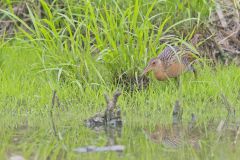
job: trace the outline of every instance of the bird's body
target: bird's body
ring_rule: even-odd
[[[196,77],[196,73],[194,68],[192,65],[192,63],[194,60],[195,59],[191,50],[185,47],[179,48],[181,47],[173,46],[168,46],[155,58],[151,59],[148,65],[145,69],[143,74],[145,74],[150,71],[152,70],[156,78],[157,79],[161,81],[166,80],[170,78],[175,78],[179,76],[184,72],[188,70],[193,71]]]

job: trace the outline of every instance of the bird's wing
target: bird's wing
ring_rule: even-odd
[[[175,57],[178,53],[180,50],[180,48],[176,46],[168,46],[158,55],[158,59],[159,58],[163,61],[169,61]]]
[[[179,47],[175,46],[167,46],[158,56],[158,57],[162,62],[165,65],[163,65],[166,70],[169,66],[170,65],[175,62],[180,60],[178,54],[179,56],[179,52],[181,51]]]

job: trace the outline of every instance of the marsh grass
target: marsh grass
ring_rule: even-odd
[[[159,43],[161,39],[168,39],[167,42],[170,43],[174,40],[169,39],[167,35],[174,33],[181,37],[187,37],[182,40],[186,41],[190,39],[198,27],[201,20],[208,15],[210,3],[204,1],[194,2],[183,1],[181,4],[179,1],[160,1],[154,0],[147,2],[140,0],[130,2],[102,1],[81,1],[78,5],[74,5],[74,1],[62,2],[54,2],[49,6],[45,1],[41,0],[40,4],[43,14],[39,14],[39,10],[32,3],[26,3],[31,24],[25,22],[8,10],[0,10],[4,15],[21,24],[22,27],[17,27],[21,32],[16,36],[22,39],[22,35],[27,38],[27,43],[31,43],[35,49],[35,53],[39,55],[41,62],[38,67],[48,74],[59,74],[59,80],[74,82],[83,85],[91,83],[103,84],[110,81],[126,72],[130,76],[135,76],[147,62],[148,58],[158,55],[165,45],[164,43]],[[9,8],[13,7],[14,2],[9,2]],[[103,67],[109,74],[103,75]],[[180,40],[175,39],[174,43]],[[59,5],[62,5],[61,9]]]
[[[126,73],[132,76],[138,75],[150,57],[155,56],[162,50],[167,43],[187,43],[197,29],[200,23],[204,22],[208,17],[210,2],[204,1],[163,1],[122,1],[118,3],[114,1],[81,1],[78,6],[74,1],[55,2],[51,6],[41,0],[41,5],[44,11],[44,17],[39,16],[35,7],[28,3],[28,10],[31,20],[31,24],[26,23],[14,15],[11,10],[1,9],[1,13],[20,23],[25,29],[19,27],[15,37],[10,39],[3,37],[0,50],[0,138],[0,157],[7,159],[14,154],[18,154],[28,159],[160,159],[218,159],[225,157],[232,159],[237,159],[239,144],[233,146],[231,141],[222,141],[216,143],[216,133],[207,129],[208,124],[213,121],[217,123],[226,116],[227,112],[220,96],[222,92],[236,110],[236,116],[239,117],[240,71],[235,65],[226,66],[217,65],[215,70],[207,65],[196,65],[200,77],[194,79],[193,73],[186,73],[181,78],[181,89],[177,89],[175,81],[157,82],[150,74],[151,82],[148,88],[144,90],[130,92],[124,91],[118,102],[121,107],[123,114],[124,126],[121,138],[117,138],[119,144],[125,145],[126,149],[123,154],[111,153],[103,153],[77,154],[71,150],[77,147],[92,145],[101,146],[105,145],[107,137],[103,131],[99,134],[85,127],[83,121],[96,113],[104,110],[106,105],[103,96],[105,92],[112,93],[121,86],[114,85],[113,80],[116,76]],[[186,124],[190,121],[192,112],[197,116],[197,125],[205,129],[203,133],[205,138],[201,140],[201,150],[197,151],[188,146],[180,149],[174,149],[166,148],[160,144],[155,144],[145,137],[143,129],[153,130],[156,124],[171,124],[173,104],[179,99],[183,110],[183,123]],[[58,135],[54,136],[50,116],[52,91],[56,89],[60,102],[60,107],[54,107],[53,116]],[[11,7],[15,2],[8,1],[7,5]],[[175,38],[167,35],[175,33]],[[61,8],[60,4],[64,4],[65,8]]]
[[[54,84],[61,103],[60,108],[56,107],[53,112],[54,118],[58,133],[61,138],[55,137],[52,128],[49,113],[51,107],[52,89],[44,77],[45,74],[35,72],[31,67],[33,61],[38,60],[38,56],[28,47],[15,49],[6,45],[1,55],[9,55],[4,58],[4,62],[1,71],[1,126],[1,148],[0,152],[1,156],[6,158],[13,154],[19,154],[28,159],[49,159],[108,159],[119,158],[117,153],[94,153],[77,155],[72,149],[81,146],[94,145],[101,146],[106,144],[106,136],[103,131],[100,134],[86,128],[83,123],[84,119],[88,118],[97,112],[102,112],[105,108],[105,101],[103,95],[106,91],[112,93],[116,88],[116,86],[109,86],[99,85],[95,88],[93,84],[85,87],[83,95],[80,88],[73,85]],[[180,99],[183,110],[183,123],[186,124],[191,120],[191,112],[197,116],[197,125],[203,127],[208,125],[213,122],[217,125],[220,119],[222,119],[226,116],[227,112],[220,97],[223,92],[236,110],[237,117],[239,117],[239,94],[240,70],[235,66],[224,67],[222,66],[217,66],[215,71],[211,68],[205,65],[204,69],[198,66],[199,78],[195,79],[191,73],[187,73],[182,76],[182,91],[177,89],[175,81],[159,82],[152,79],[149,88],[143,91],[125,92],[119,99],[118,103],[121,107],[123,114],[124,126],[121,138],[117,138],[118,143],[126,146],[126,151],[120,156],[124,159],[153,159],[157,158],[172,159],[176,158],[181,159],[217,159],[223,156],[231,157],[231,159],[236,159],[238,145],[234,148],[228,140],[216,143],[216,135],[210,130],[204,130],[203,134],[207,137],[201,140],[201,151],[196,151],[190,147],[177,150],[165,148],[160,144],[155,144],[144,136],[143,127],[153,131],[156,124],[170,124],[172,116],[171,113],[175,100]],[[222,148],[220,144],[230,147]]]

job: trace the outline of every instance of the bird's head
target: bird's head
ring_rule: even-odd
[[[145,69],[144,70],[142,74],[142,76],[146,75],[147,73],[153,70],[153,71],[156,70],[161,67],[161,61],[158,57],[156,58],[152,58],[149,62]]]

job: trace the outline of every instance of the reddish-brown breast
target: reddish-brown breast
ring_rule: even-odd
[[[186,69],[186,65],[182,64],[184,63],[178,62],[173,62],[175,63],[167,64],[169,65],[162,67],[164,68],[159,68],[159,69],[154,71],[154,74],[156,78],[157,79],[161,81],[168,80],[166,79],[177,77],[182,74],[185,70]]]

